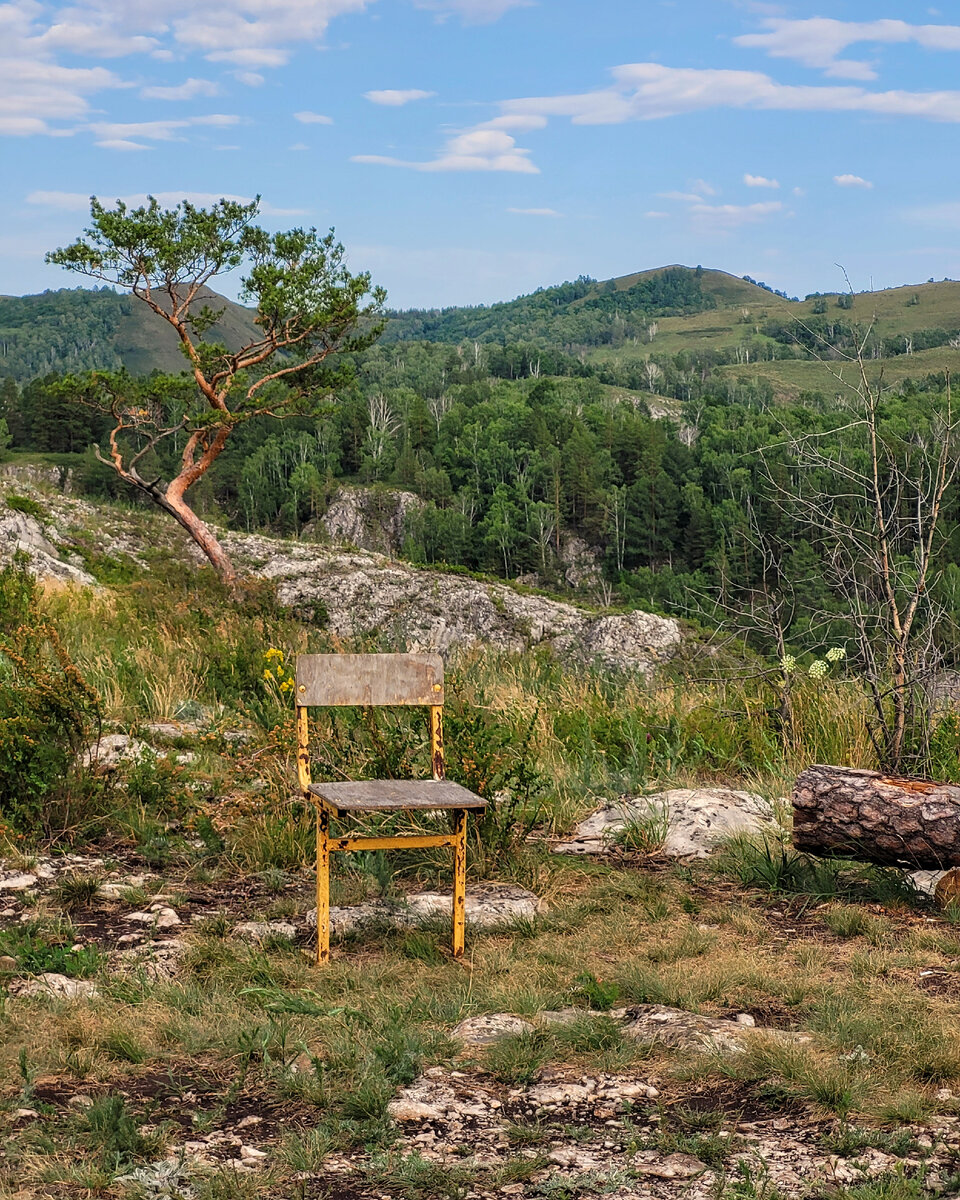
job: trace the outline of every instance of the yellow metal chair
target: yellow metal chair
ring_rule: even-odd
[[[444,696],[442,659],[435,655],[422,654],[304,655],[297,660],[296,699],[299,783],[304,800],[315,805],[317,816],[317,964],[328,962],[330,934],[329,865],[331,852],[448,846],[454,849],[454,880],[452,906],[452,947],[455,958],[464,952],[466,863],[466,826],[468,810],[485,810],[486,802],[468,789],[445,779],[442,714]],[[315,784],[311,783],[308,708],[339,706],[421,706],[429,709],[432,780],[378,780]],[[330,820],[356,813],[450,810],[453,830],[448,834],[416,834],[380,837],[331,836]]]

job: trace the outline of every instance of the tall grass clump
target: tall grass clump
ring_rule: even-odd
[[[21,560],[0,570],[0,817],[19,833],[40,832],[50,835],[71,822],[70,805],[97,786],[85,778],[79,759],[84,743],[100,729],[100,701],[67,652],[58,633],[42,612],[39,589]]]

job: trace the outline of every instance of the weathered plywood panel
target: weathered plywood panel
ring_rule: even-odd
[[[296,702],[298,706],[434,706],[443,704],[443,662],[437,654],[332,654],[328,655],[303,655],[297,659]]]
[[[383,812],[407,810],[456,809],[483,810],[487,802],[467,789],[451,781],[425,780],[383,780],[353,782],[312,784],[309,793],[321,798],[332,809],[338,813],[361,812]]]

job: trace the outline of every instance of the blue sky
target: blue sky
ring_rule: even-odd
[[[758,3],[751,0],[233,0],[79,0],[71,6],[15,0],[0,7],[0,293],[17,294],[81,282],[42,261],[44,251],[69,241],[84,225],[90,193],[105,198],[157,195],[166,202],[262,194],[265,226],[334,225],[355,270],[369,269],[397,307],[496,301],[586,273],[601,278],[674,262],[718,267],[797,294],[842,287],[841,262],[857,290],[960,275],[960,8],[836,0],[831,3]]]

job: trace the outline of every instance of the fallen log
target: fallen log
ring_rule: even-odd
[[[884,775],[879,772],[826,765],[812,765],[798,775],[793,793],[793,845],[798,849],[824,857],[843,858],[914,869],[941,870],[960,866],[960,786]]]

